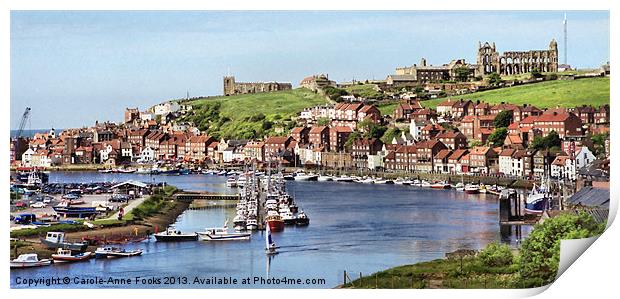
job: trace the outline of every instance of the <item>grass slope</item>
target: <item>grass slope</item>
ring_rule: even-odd
[[[375,84],[356,84],[354,85],[348,86],[344,88],[349,94],[352,94],[366,98],[373,99],[380,98],[383,96],[381,92],[377,91],[377,85]]]
[[[220,104],[218,120],[213,119],[208,131],[209,134],[223,136],[227,138],[248,138],[261,137],[267,133],[273,133],[273,125],[286,124],[287,120],[296,115],[305,108],[328,103],[325,98],[305,88],[298,88],[292,90],[264,93],[214,97],[194,100],[190,102],[197,111],[197,117],[191,120],[198,124],[201,120],[200,111],[208,108],[208,106],[216,103]],[[272,125],[264,125],[268,122]]]
[[[589,78],[573,80],[557,80],[485,91],[470,94],[462,96],[463,99],[479,100],[494,103],[507,102],[520,105],[523,104],[532,104],[540,108],[554,107],[558,105],[562,107],[573,107],[583,105],[592,105],[597,106],[610,103],[610,80],[607,76],[602,78]],[[422,106],[434,108],[440,103],[446,100],[442,98],[422,102]]]

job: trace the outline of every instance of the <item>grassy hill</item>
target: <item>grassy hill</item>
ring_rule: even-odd
[[[485,91],[474,93],[452,98],[459,98],[485,101],[491,103],[507,102],[520,105],[523,104],[532,104],[540,108],[554,107],[558,105],[562,107],[572,107],[587,104],[597,106],[610,103],[610,80],[607,76],[602,78],[590,78],[574,80],[557,80]],[[440,103],[446,100],[442,98],[422,102],[422,106],[435,108]]]
[[[276,127],[291,128],[294,124],[290,119],[305,108],[328,103],[325,98],[305,88],[299,88],[291,90],[276,92],[213,97],[197,99],[190,102],[194,109],[194,114],[186,117],[186,120],[192,121],[202,130],[207,130],[208,134],[218,137],[235,138],[250,138],[261,137],[267,134],[274,134]]]
[[[349,94],[352,94],[360,96],[366,98],[373,99],[382,98],[383,94],[379,91],[375,90],[377,89],[377,85],[375,84],[356,84],[354,85],[348,86],[344,88]]]

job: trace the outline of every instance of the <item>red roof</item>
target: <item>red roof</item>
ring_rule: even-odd
[[[451,155],[452,151],[448,149],[441,149],[434,158],[437,159],[444,159]]]

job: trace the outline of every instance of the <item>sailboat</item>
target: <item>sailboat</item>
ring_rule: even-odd
[[[269,255],[273,255],[278,253],[277,251],[277,247],[275,243],[272,238],[270,229],[269,225],[266,225],[265,241],[266,243],[266,254]]]

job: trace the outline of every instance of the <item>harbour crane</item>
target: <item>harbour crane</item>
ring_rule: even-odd
[[[22,133],[26,123],[30,115],[31,108],[27,106],[22,116],[18,131],[17,132],[16,138],[18,138],[22,137]]]

